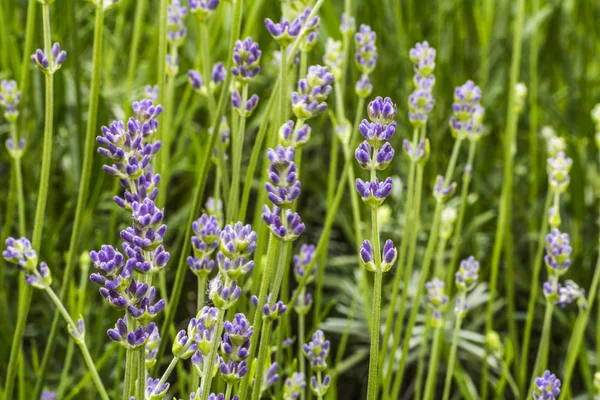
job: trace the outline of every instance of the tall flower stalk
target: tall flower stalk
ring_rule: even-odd
[[[31,60],[45,75],[45,110],[44,117],[45,121],[40,181],[34,223],[32,240],[33,248],[40,248],[46,208],[49,186],[53,140],[53,110],[54,106],[53,87],[53,76],[66,60],[66,52],[61,50],[59,43],[51,44],[50,9],[51,0],[42,1],[44,50],[39,49],[31,56]],[[21,343],[26,321],[30,308],[32,293],[31,288],[23,285],[22,306],[18,316],[13,338],[8,366],[4,393],[7,398],[11,398],[14,387],[17,363],[21,353]]]
[[[100,81],[102,69],[104,14],[106,8],[115,2],[98,0],[94,2],[95,8],[94,42],[93,47],[91,84],[89,97],[88,116],[84,148],[84,155],[74,220],[69,245],[69,250],[59,297],[61,302],[65,302],[73,277],[78,253],[78,247],[81,236],[81,231],[91,177],[92,164],[94,153],[94,141],[96,129],[100,90]],[[51,327],[39,372],[34,395],[36,398],[40,396],[44,386],[45,378],[54,349],[60,318],[59,309],[56,310]]]
[[[365,240],[360,249],[360,258],[365,268],[375,274],[373,289],[373,298],[368,387],[367,398],[371,400],[378,398],[378,379],[381,297],[383,274],[391,269],[397,258],[397,252],[391,240],[387,240],[382,250],[380,243],[380,236],[378,222],[378,208],[392,191],[392,179],[388,178],[384,181],[379,181],[377,171],[384,170],[388,167],[394,157],[394,150],[389,142],[395,133],[397,106],[388,98],[384,99],[378,97],[368,105],[369,121],[363,120],[360,125],[360,132],[365,139],[358,147],[355,152],[355,156],[360,166],[370,172],[370,180],[365,182],[359,178],[356,179],[356,190],[365,204],[370,207],[371,215],[371,240]]]
[[[433,334],[433,343],[430,355],[429,369],[425,385],[424,400],[431,400],[434,395],[435,383],[437,375],[437,368],[439,360],[438,353],[441,340],[440,331],[444,329],[444,313],[446,309],[448,301],[448,297],[445,293],[445,284],[440,280],[435,278],[431,281],[426,283],[426,288],[428,292],[427,299],[429,307],[431,307],[431,324],[434,329]]]

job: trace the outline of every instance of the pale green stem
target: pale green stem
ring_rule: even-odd
[[[374,258],[376,269],[373,290],[373,301],[372,316],[370,356],[369,367],[368,384],[367,399],[374,400],[378,398],[378,377],[379,355],[380,319],[381,309],[381,302],[382,282],[383,272],[381,268],[381,256],[379,232],[378,222],[377,207],[371,207],[372,233],[372,239]],[[371,175],[373,180],[376,170],[372,170]]]
[[[432,350],[430,354],[429,368],[427,376],[424,395],[423,400],[431,400],[434,396],[435,384],[437,373],[439,359],[438,355],[441,338],[440,331],[443,327],[436,327],[433,333],[433,343]]]
[[[317,372],[317,379],[319,386],[321,385],[322,381],[322,373],[319,369]],[[321,400],[323,399],[323,397],[319,391],[318,395],[318,399]]]
[[[156,389],[160,388],[161,386],[165,384],[170,375],[175,368],[179,360],[179,357],[173,357],[167,368],[167,369],[162,376],[158,384],[156,385]]]
[[[139,46],[141,35],[141,30],[147,2],[146,0],[137,0],[136,4],[131,44],[128,58],[127,79],[127,83],[124,104],[124,109],[127,109],[131,100],[135,75],[135,73],[138,69],[139,66],[137,61],[139,52],[138,48]]]
[[[32,239],[32,247],[35,249],[40,249],[49,185],[53,137],[53,74],[45,74],[45,121],[43,147],[41,166],[41,173]],[[29,285],[24,285],[21,298],[22,302],[22,307],[18,316],[11,347],[4,392],[5,398],[12,398],[18,361],[21,353],[21,344],[24,330],[31,303],[32,289]],[[50,13],[48,4],[42,4],[43,18],[44,46],[46,54],[50,54],[51,48]]]
[[[539,231],[537,248],[534,261],[532,267],[531,285],[529,291],[530,294],[529,299],[522,346],[521,351],[522,356],[518,380],[521,391],[526,383],[528,362],[529,348],[535,313],[535,308],[539,287],[539,275],[543,262],[542,262],[545,246],[545,241],[548,228],[548,211],[553,197],[551,188],[548,188],[541,225]]]
[[[428,348],[427,344],[429,339],[429,333],[431,326],[431,313],[428,309],[427,313],[427,317],[421,342],[419,349],[419,352],[417,366],[417,371],[415,387],[415,399],[421,399],[422,384],[423,374],[424,374],[425,358]]]
[[[74,275],[79,243],[81,239],[81,232],[89,190],[93,158],[95,154],[94,148],[95,142],[97,117],[100,92],[100,82],[102,67],[102,44],[104,21],[104,13],[103,0],[101,0],[96,10],[95,17],[93,55],[92,62],[92,75],[89,99],[88,116],[84,149],[84,156],[81,177],[79,184],[77,203],[69,245],[69,250],[59,297],[61,301],[65,300]],[[37,376],[34,398],[40,398],[44,386],[44,382],[54,350],[60,317],[57,310],[54,316],[40,369]]]
[[[26,234],[25,205],[23,187],[23,183],[21,163],[21,155],[14,157],[15,179],[15,186],[17,194],[18,215],[19,227],[19,234],[24,237]],[[12,122],[10,125],[11,137],[16,150],[19,148],[19,139],[17,133],[17,129],[16,122]]]
[[[225,399],[226,400],[230,400],[231,398],[232,391],[233,387],[233,385],[227,384],[226,388]]]
[[[305,314],[301,312],[298,316],[298,356],[299,370],[302,375],[306,377],[305,370],[305,364],[304,359],[303,348],[305,336]],[[304,400],[306,396],[305,390],[301,390],[301,400]]]
[[[447,400],[449,399],[452,380],[456,359],[457,349],[460,330],[462,319],[459,315],[456,320],[452,339],[452,343],[450,352],[446,374],[445,384],[444,385],[443,400]],[[465,294],[461,292],[460,296],[465,296]]]
[[[553,310],[554,306],[548,302],[546,308],[542,330],[542,336],[540,340],[535,364],[527,394],[527,399],[532,399],[533,397],[534,381],[546,368],[549,350]]]
[[[207,360],[208,360],[205,364],[203,373],[203,377],[201,388],[201,400],[207,400],[209,396],[212,380],[212,376],[210,372],[217,354],[217,351],[219,346],[219,342],[223,328],[223,323],[226,309],[219,309],[217,316],[217,321],[215,325],[215,331],[211,341],[211,345]],[[226,286],[228,283],[226,279]]]
[[[252,400],[259,400],[261,395],[261,389],[265,363],[269,353],[269,340],[271,324],[272,324],[270,320],[266,320],[262,327],[261,338],[259,349],[260,349],[257,364],[254,380],[252,394]],[[244,392],[240,392],[240,396],[244,394]],[[257,310],[260,309],[260,302],[258,308],[257,306]]]
[[[514,25],[513,46],[509,82],[509,91],[507,113],[507,126],[505,138],[503,182],[500,209],[492,257],[490,277],[490,290],[487,306],[485,332],[486,336],[493,328],[493,306],[496,296],[497,278],[501,254],[509,217],[508,213],[512,199],[513,174],[514,166],[514,157],[516,152],[515,141],[518,119],[518,113],[514,106],[516,97],[515,87],[518,81],[525,11],[525,0],[518,0],[516,8],[517,12]],[[489,367],[487,361],[487,356],[489,352],[489,345],[486,341],[484,350],[482,378],[481,383],[481,394],[483,399],[487,398],[488,374]]]
[[[233,165],[232,172],[232,177],[230,193],[228,200],[228,205],[226,214],[226,218],[230,221],[234,221],[235,217],[235,210],[239,209],[240,174],[242,159],[242,155],[245,132],[246,120],[246,116],[241,116],[238,129],[233,138],[232,155],[232,161]],[[242,101],[241,106],[245,111],[245,106],[248,99],[248,86],[246,83],[242,88]]]

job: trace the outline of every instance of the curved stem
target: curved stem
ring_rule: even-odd
[[[522,358],[519,373],[519,387],[523,390],[526,383],[529,351],[529,347],[534,319],[535,309],[539,287],[539,276],[542,264],[542,260],[545,247],[545,241],[548,228],[548,212],[553,197],[550,187],[547,192],[542,220],[538,235],[538,243],[534,261],[532,267],[531,283],[529,292],[530,294],[528,303],[527,314],[523,338],[523,344],[521,350]]]
[[[446,374],[443,396],[442,400],[448,400],[450,395],[451,384],[455,366],[457,349],[458,343],[458,338],[462,321],[462,317],[457,317],[453,334],[451,347]],[[464,296],[464,292],[459,295]]]
[[[88,114],[82,170],[78,193],[76,209],[70,238],[68,255],[59,297],[61,301],[65,300],[73,278],[78,252],[78,246],[81,239],[81,230],[85,213],[87,199],[89,195],[89,189],[94,151],[95,136],[100,92],[100,82],[102,67],[102,44],[104,21],[104,11],[103,2],[101,1],[96,10],[95,18],[92,74],[89,101]],[[34,398],[39,398],[43,390],[46,374],[53,354],[58,330],[59,314],[56,310],[52,323],[40,369],[37,376]]]
[[[442,334],[440,334],[442,327],[437,327],[433,333],[433,343],[432,350],[430,354],[429,368],[426,381],[425,391],[423,399],[426,400],[432,400],[435,388],[435,381],[436,381],[439,357],[436,357],[438,353]]]
[[[518,119],[518,113],[514,106],[516,97],[515,87],[518,81],[521,55],[523,28],[525,12],[525,0],[517,0],[517,13],[514,26],[513,46],[509,82],[509,91],[507,113],[507,129],[505,137],[506,142],[504,148],[504,165],[502,194],[491,264],[489,300],[487,304],[485,332],[486,336],[493,328],[493,305],[496,294],[498,271],[505,233],[509,220],[508,210],[512,197],[512,189],[514,162],[514,157],[516,152],[515,141]],[[483,368],[481,386],[482,399],[487,397],[488,371],[487,356],[489,352],[489,345],[487,342],[484,349]]]

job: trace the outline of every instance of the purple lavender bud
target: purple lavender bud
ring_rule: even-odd
[[[44,289],[49,288],[52,282],[52,278],[50,270],[48,266],[45,262],[41,262],[39,266],[39,270],[37,274],[25,274],[25,279],[28,284],[38,289]]]
[[[310,387],[312,392],[317,396],[321,398],[323,398],[325,395],[331,383],[331,379],[330,375],[326,375],[322,382],[320,382],[317,376],[313,376],[312,375],[310,383],[311,381]]]
[[[19,113],[17,108],[20,102],[21,97],[21,93],[18,89],[16,81],[12,80],[2,80],[0,83],[0,106],[5,109],[4,115],[8,122],[12,122],[16,121],[18,117]]]
[[[448,301],[448,297],[445,293],[445,285],[442,281],[435,277],[433,280],[426,283],[426,288],[428,292],[427,299],[430,306],[440,311],[444,311]]]
[[[574,281],[570,280],[566,280],[564,286],[558,289],[558,293],[559,299],[553,304],[561,306],[563,309],[569,304],[576,302],[581,310],[587,309],[587,302],[585,296],[585,290],[579,287]]]
[[[350,15],[346,15],[344,12],[341,17],[340,32],[345,36],[351,36],[356,30],[356,23],[355,18]]]
[[[550,186],[554,192],[565,193],[570,183],[570,171],[573,164],[573,159],[566,157],[565,152],[559,151],[555,157],[549,157],[547,161],[548,181]]]
[[[356,179],[356,188],[358,193],[366,204],[372,207],[376,207],[380,206],[391,192],[392,188],[392,179],[388,177],[385,181],[380,182],[378,178],[370,182],[363,181],[359,178]]]
[[[147,378],[145,394],[147,399],[160,399],[164,397],[168,391],[170,385],[169,383],[165,383],[159,386],[160,379],[154,379],[154,380],[150,377]]]
[[[569,235],[565,233],[561,233],[556,227],[546,236],[546,255],[544,259],[549,275],[553,277],[558,277],[562,275],[567,271],[571,264],[570,256],[572,252],[572,248],[569,242]]]
[[[485,110],[480,104],[481,98],[481,90],[474,82],[469,80],[463,85],[456,88],[454,93],[453,114],[449,123],[453,137],[461,139],[468,138],[472,140],[476,140],[480,138],[483,132],[483,127],[482,123]]]
[[[238,90],[233,90],[231,94],[231,99],[232,107],[239,113],[241,113],[242,105],[242,99],[240,94]]]
[[[221,231],[216,217],[213,215],[202,214],[200,218],[192,223],[192,229],[195,235],[191,238],[194,254],[198,257],[206,256],[212,254],[214,250],[218,248]]]
[[[215,262],[207,257],[203,257],[199,258],[190,256],[187,260],[188,265],[194,274],[200,277],[206,278],[214,268]]]
[[[145,96],[146,99],[151,101],[154,102],[158,100],[158,93],[159,89],[158,85],[153,85],[155,86],[150,85],[146,85],[144,88],[144,92]]]
[[[246,318],[244,314],[238,313],[231,322],[227,321],[223,324],[224,330],[223,339],[221,343],[221,350],[225,358],[237,362],[244,360],[248,357],[249,353],[250,339],[252,335],[253,329],[249,322]]]
[[[262,218],[267,224],[272,233],[280,239],[284,241],[294,241],[304,232],[305,226],[302,222],[299,214],[289,209],[283,210],[277,206],[273,206],[273,210],[269,209],[270,208],[264,204]],[[287,226],[283,224],[282,217],[286,220]]]
[[[227,361],[221,357],[220,361],[219,368],[221,375],[227,384],[232,385],[236,384],[245,376],[248,371],[245,360],[240,362],[230,361],[232,360]]]
[[[248,258],[253,253],[257,246],[256,241],[257,236],[250,225],[244,225],[240,222],[238,222],[233,225],[227,224],[220,234],[221,241],[220,246],[221,251],[228,257],[232,259],[243,258]]]
[[[303,350],[304,354],[309,361],[312,369],[316,371],[324,371],[327,367],[327,358],[330,348],[330,342],[326,340],[323,331],[317,330],[312,336],[312,340],[309,342],[303,345]]]
[[[412,125],[417,128],[425,126],[429,115],[433,108],[435,101],[430,91],[431,90],[416,88],[408,98],[409,119]]]
[[[40,400],[56,400],[58,399],[57,395],[58,397],[57,393],[49,391],[50,390],[44,389],[41,396]]]
[[[369,119],[373,122],[382,125],[387,125],[394,121],[397,111],[397,106],[393,103],[391,99],[386,97],[385,100],[379,96],[374,100],[370,102],[367,108]]]
[[[392,122],[387,125],[383,125],[368,121],[363,119],[359,126],[359,130],[363,137],[369,142],[372,147],[376,147],[378,148],[382,146],[384,142],[388,141],[392,138],[395,133],[396,127],[396,122]]]
[[[472,290],[475,286],[479,278],[478,271],[479,273],[479,262],[476,261],[473,256],[471,256],[461,261],[459,269],[455,276],[457,288],[462,291],[468,291]]]
[[[294,305],[294,310],[300,315],[305,315],[309,312],[312,305],[312,294],[301,291],[296,298]],[[295,296],[295,290],[294,293]]]
[[[292,43],[299,34],[302,28],[303,21],[301,16],[295,19],[291,22],[287,20],[282,16],[279,23],[277,23],[268,18],[265,19],[265,25],[267,29],[271,35],[277,42],[281,47],[285,47]]]
[[[435,68],[436,50],[430,46],[428,42],[424,40],[424,42],[416,44],[414,48],[410,49],[409,53],[409,57],[414,67],[415,74],[418,74],[422,76],[428,76],[432,74]]]
[[[229,279],[232,280],[236,280],[240,279],[244,276],[251,272],[254,267],[254,262],[245,258],[238,258],[233,260],[225,256],[223,253],[219,252],[217,255],[217,260],[219,268],[219,271]]]
[[[300,126],[301,125],[297,125],[294,129],[294,122],[291,120],[282,125],[279,132],[280,141],[284,147],[291,147],[295,149],[303,146],[309,140],[311,133],[311,129],[309,125],[304,124]]]
[[[210,17],[214,12],[217,8],[219,4],[219,0],[187,0],[190,8],[190,12],[196,16],[200,21],[204,21]]]
[[[189,70],[188,73],[189,81],[191,85],[194,90],[199,91],[203,86],[203,80],[200,72],[196,70]]]
[[[133,349],[139,348],[145,344],[149,337],[154,331],[156,327],[154,323],[150,323],[147,327],[139,326],[134,330],[130,331],[128,327],[127,322],[123,319],[118,319],[118,320],[114,328],[107,331],[108,336],[112,341],[117,342],[122,346],[126,348]]]
[[[368,75],[374,70],[378,57],[376,43],[376,33],[367,25],[362,24],[359,30],[354,36],[355,40],[355,62],[358,69],[361,73]]]
[[[293,256],[294,270],[294,274],[297,281],[300,282],[308,272],[309,276],[306,282],[307,284],[313,281],[316,274],[318,268],[316,262],[312,267],[312,271],[307,271],[308,268],[313,261],[315,257],[316,247],[313,245],[303,244],[300,249],[299,253]]]
[[[561,381],[553,374],[550,371],[546,370],[541,377],[535,378],[535,387],[533,393],[533,398],[536,400],[555,400],[559,398],[561,387]]]
[[[443,203],[450,198],[453,194],[456,188],[456,184],[452,183],[446,187],[444,177],[438,175],[436,179],[436,183],[434,187],[434,196],[438,202]]]
[[[173,355],[181,359],[187,359],[191,357],[198,351],[197,345],[194,341],[194,338],[192,338],[187,335],[185,330],[181,330],[177,335],[173,343],[172,347],[172,351]]]
[[[309,66],[307,75],[304,79],[300,79],[298,83],[298,90],[293,92],[291,96],[292,104],[292,110],[298,119],[309,119],[323,112],[327,107],[326,101],[328,96],[332,91],[331,85],[334,81],[334,75],[330,72],[328,68],[318,65]]]
[[[299,196],[301,191],[301,184],[297,177],[297,167],[294,161],[294,151],[293,147],[285,148],[279,144],[275,149],[268,149],[267,156],[270,162],[268,170],[268,176],[270,181],[265,184],[267,192],[267,196],[272,203],[278,206],[285,206],[290,204],[296,200]]]
[[[175,46],[180,46],[183,42],[184,39],[187,34],[187,29],[185,25],[184,19],[187,14],[187,7],[181,5],[180,0],[172,0],[170,5],[168,6],[167,31],[167,39]]]
[[[372,272],[376,272],[377,268],[374,262],[374,254],[372,246],[369,240],[364,240],[361,246],[359,253],[361,261],[364,267],[368,270]]]
[[[251,98],[250,98],[245,105],[246,117],[249,117],[257,106],[259,98],[255,93]]]
[[[298,373],[294,372],[291,376],[286,379],[284,386],[284,392],[283,396],[284,400],[292,400],[299,399],[304,391],[306,384],[305,377],[303,373]]]
[[[319,34],[318,31],[314,31],[307,34],[304,39],[301,43],[300,46],[300,50],[305,53],[309,52],[313,49],[317,42],[319,38]]]
[[[225,81],[227,72],[222,62],[217,62],[213,67],[212,73],[211,74],[211,78],[214,83],[217,84],[223,83]]]
[[[211,281],[209,285],[209,295],[215,306],[219,309],[226,310],[233,306],[241,295],[242,289],[238,285],[237,281],[233,280],[233,281],[223,283],[220,277],[217,277]]]
[[[403,147],[405,152],[409,158],[412,162],[424,164],[428,160],[430,153],[430,147],[428,139],[422,139],[415,148],[406,138],[403,142]]]
[[[60,45],[55,42],[50,51],[49,55],[40,49],[36,50],[36,51],[31,57],[31,61],[43,72],[47,74],[52,74],[58,70],[62,65],[66,59],[67,54],[65,51],[61,51]]]
[[[144,326],[155,319],[158,314],[163,310],[166,304],[165,300],[161,299],[154,303],[156,295],[156,291],[154,287],[150,287],[147,292],[147,296],[143,297],[137,306],[135,305],[131,305],[126,309],[130,315],[137,320]]]
[[[360,166],[365,169],[373,169],[371,158],[372,149],[367,141],[363,141],[357,148],[355,152],[355,156]]]
[[[367,74],[362,74],[360,78],[356,83],[355,88],[355,92],[358,97],[364,99],[370,96],[371,92],[372,94],[373,87],[369,78]]]
[[[388,239],[385,243],[382,252],[381,263],[382,263],[381,267],[383,272],[387,272],[391,269],[397,258],[397,251],[392,240]]]
[[[32,247],[31,243],[28,239],[24,237],[17,239],[10,237],[5,240],[6,248],[2,254],[5,260],[8,262],[16,265],[18,269],[27,272],[32,273],[36,270],[38,263],[38,259],[36,251]]]
[[[242,84],[248,84],[260,71],[260,61],[262,53],[259,48],[258,43],[253,41],[251,37],[247,37],[244,41],[238,40],[235,45],[233,53],[233,58],[234,64],[231,70],[231,72],[238,82]]]
[[[152,330],[149,335],[145,347],[145,353],[146,357],[145,362],[146,368],[151,369],[155,365],[157,361],[158,349],[161,341],[159,329],[155,325],[154,330]]]
[[[274,362],[265,370],[262,382],[261,389],[261,393],[265,391],[275,384],[279,378],[278,371],[278,363]]]
[[[204,378],[204,372],[205,366],[208,362],[207,355],[204,355],[198,351],[191,357],[192,365],[196,373],[202,378]],[[220,359],[218,355],[216,355],[214,360],[208,364],[210,365],[208,376],[213,377],[217,373],[220,363]],[[215,395],[211,393],[212,399],[216,399]],[[220,400],[221,400],[225,397],[221,397]],[[208,399],[211,399],[210,395]]]

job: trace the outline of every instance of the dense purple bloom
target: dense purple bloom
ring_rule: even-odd
[[[197,257],[208,255],[218,248],[221,230],[218,223],[217,218],[213,215],[202,214],[200,218],[192,223],[192,228],[194,232],[194,235],[191,239],[194,253]]]
[[[381,125],[385,125],[389,124],[394,121],[397,113],[397,106],[393,103],[391,99],[386,97],[384,100],[380,95],[368,104],[367,110],[370,121]]]
[[[226,256],[233,259],[242,258],[247,258],[253,253],[257,246],[256,241],[257,236],[250,225],[244,225],[240,222],[238,222],[233,225],[227,224],[220,234],[221,241],[220,244],[220,249]]]
[[[9,122],[14,122],[18,117],[19,113],[17,109],[21,98],[21,93],[18,89],[16,81],[12,80],[2,80],[0,83],[0,106],[5,109],[4,116]]]
[[[378,57],[376,43],[376,33],[367,25],[363,24],[355,35],[355,46],[356,50],[355,59],[356,65],[360,72],[367,75],[371,73],[375,67]]]
[[[474,288],[479,278],[478,271],[479,273],[479,262],[476,261],[473,256],[468,257],[468,258],[461,261],[458,272],[457,271],[455,275],[456,283],[458,289],[464,291],[468,291]]]
[[[556,400],[560,394],[561,381],[553,374],[550,371],[546,370],[541,377],[535,378],[535,386],[533,396],[535,400]]]
[[[21,270],[32,273],[37,267],[38,263],[38,259],[36,251],[32,247],[31,243],[28,239],[24,237],[17,239],[10,237],[5,240],[6,248],[2,254],[5,260],[16,265],[19,270]]]
[[[188,9],[184,6],[182,6],[180,0],[172,0],[170,5],[168,7],[167,36],[168,40],[175,44],[176,46],[180,45],[187,34],[187,29],[184,22],[184,19],[187,14]]]
[[[138,348],[144,345],[156,327],[155,327],[154,323],[150,323],[147,327],[139,326],[134,330],[132,327],[130,332],[126,320],[119,318],[114,328],[108,330],[107,333],[109,337],[112,341],[117,342],[123,347],[133,349]]]
[[[217,257],[217,262],[219,267],[219,271],[229,279],[232,280],[236,280],[241,278],[251,272],[254,267],[254,262],[243,257],[234,259],[233,260],[225,256],[222,252],[218,252]]]
[[[294,212],[290,209],[283,210],[277,206],[274,205],[272,210],[264,204],[262,218],[267,224],[272,233],[284,241],[291,241],[295,240],[304,232],[305,228],[298,213]],[[288,223],[284,225],[284,219]]]
[[[209,283],[209,295],[215,306],[220,309],[225,310],[233,306],[240,296],[242,291],[242,288],[238,286],[237,280],[223,282],[218,276]]]
[[[303,351],[306,357],[309,361],[312,369],[319,371],[324,371],[327,367],[327,358],[330,348],[330,342],[326,340],[323,331],[317,330],[312,336],[312,340],[309,342],[303,345]]]
[[[409,57],[414,67],[415,74],[423,76],[428,76],[432,74],[435,68],[436,50],[430,46],[428,42],[424,40],[424,42],[416,44],[414,48],[410,49],[409,53]]]
[[[381,147],[384,141],[388,141],[392,138],[395,133],[396,127],[396,122],[394,121],[389,124],[385,125],[378,124],[373,122],[369,122],[363,119],[359,126],[359,130],[362,135],[372,146],[377,147]]]
[[[287,311],[287,306],[281,301],[277,301],[271,304],[271,294],[268,294],[266,299],[265,304],[262,305],[263,317],[264,320],[272,322],[276,320]],[[257,308],[261,305],[257,304],[259,300],[257,296],[252,296],[251,301],[253,305]]]
[[[223,339],[221,343],[221,350],[226,359],[230,359],[237,362],[244,360],[248,357],[249,351],[250,339],[253,332],[253,328],[243,313],[237,313],[231,322],[225,321],[223,325],[224,330]]]
[[[254,42],[251,37],[247,37],[244,41],[238,40],[235,45],[233,53],[233,58],[234,64],[231,70],[231,72],[236,79],[242,84],[246,84],[252,80],[260,71],[260,61],[262,53],[257,42]]]
[[[201,257],[195,257],[189,256],[187,259],[188,265],[194,274],[200,277],[207,277],[213,269],[216,261],[210,259],[210,258],[205,256]]]
[[[132,304],[127,309],[129,314],[143,325],[145,325],[149,322],[155,319],[158,314],[163,310],[166,304],[164,298],[154,302],[156,295],[156,291],[154,287],[150,287],[145,295],[137,305]]]
[[[364,202],[372,207],[376,207],[382,204],[383,202],[391,192],[392,188],[392,179],[388,177],[385,180],[380,182],[378,178],[370,182],[366,182],[357,177],[356,182],[356,188],[358,193]]]
[[[270,181],[265,184],[267,192],[267,196],[272,203],[278,206],[283,206],[288,205],[297,199],[301,191],[301,184],[297,177],[297,167],[294,161],[294,151],[293,147],[285,148],[279,144],[275,149],[268,149],[267,156],[270,162],[268,170],[268,176]]]
[[[552,276],[558,277],[567,271],[571,264],[570,256],[572,251],[569,241],[569,235],[566,233],[561,233],[558,229],[554,228],[546,237],[546,256],[544,258],[548,272]]]
[[[358,162],[361,167],[370,170],[383,170],[387,168],[391,162],[394,156],[394,150],[389,142],[384,143],[380,148],[376,150],[376,154],[372,155],[374,149],[372,149],[368,141],[364,140],[357,148],[355,152],[355,156]]]
[[[480,138],[483,132],[483,118],[485,110],[480,104],[481,98],[481,90],[474,82],[469,80],[464,84],[456,88],[454,93],[453,114],[450,120],[450,127],[453,135],[458,138],[463,138],[467,137],[475,140]]]
[[[30,57],[31,61],[43,72],[47,74],[52,74],[59,69],[65,61],[67,56],[67,52],[61,49],[60,45],[56,41],[51,48],[50,54],[46,54],[46,52],[39,49]]]
[[[220,358],[219,370],[225,382],[231,385],[237,384],[246,374],[248,371],[246,364],[246,360],[240,361],[242,362],[237,362]]]
[[[298,119],[308,119],[320,114],[327,108],[326,99],[332,91],[331,85],[334,81],[334,76],[327,67],[316,65],[308,67],[308,72],[306,77],[298,81],[298,90],[291,93],[292,110]]]

